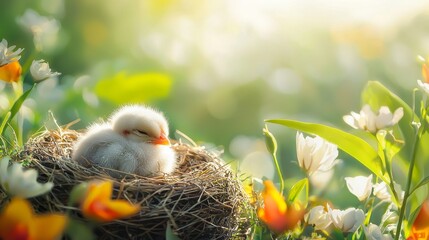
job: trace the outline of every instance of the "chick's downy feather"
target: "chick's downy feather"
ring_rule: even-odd
[[[106,168],[119,170],[121,172],[132,173],[144,176],[156,175],[173,172],[176,165],[176,153],[170,146],[168,138],[168,123],[162,114],[150,108],[136,105],[131,105],[122,108],[115,112],[107,123],[95,124],[91,126],[88,130],[75,144],[72,159],[83,165],[95,164]],[[110,172],[113,175],[117,177],[118,173]]]

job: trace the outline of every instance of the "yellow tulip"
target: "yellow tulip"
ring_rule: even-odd
[[[8,82],[18,82],[22,72],[22,68],[18,61],[17,61],[6,64],[0,67],[0,80],[2,80]]]
[[[67,218],[65,215],[55,214],[35,215],[30,203],[28,201],[21,198],[13,198],[9,204],[5,207],[0,215],[0,239],[7,240],[45,240],[58,239],[62,234],[67,222]]]
[[[112,189],[113,185],[111,181],[104,181],[102,182],[93,182],[89,183],[88,189],[81,203],[81,209],[83,214],[86,218],[94,220],[100,222],[109,222],[114,220],[131,216],[139,212],[141,207],[138,205],[132,204],[125,200],[111,200],[112,193]]]
[[[263,208],[258,209],[258,217],[274,232],[279,234],[284,232],[288,230],[293,230],[297,226],[298,222],[302,219],[304,215],[304,211],[303,207],[299,203],[295,203],[288,205],[285,201],[272,182],[267,179],[264,183],[265,188],[262,194],[264,204]]]

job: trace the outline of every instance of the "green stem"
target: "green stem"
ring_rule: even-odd
[[[392,159],[390,159],[387,153],[387,150],[386,145],[388,144],[384,144],[384,146],[377,136],[376,137],[376,138],[378,142],[378,148],[381,149],[382,149],[382,153],[379,151],[382,156],[380,156],[380,157],[382,161],[385,172],[387,172],[389,182],[388,183],[385,181],[389,186],[390,189],[393,195],[395,204],[399,207],[400,205],[400,201],[394,187],[394,181],[392,172],[392,168],[390,163]],[[389,141],[385,139],[387,137],[384,137],[384,141]]]
[[[280,192],[283,196],[284,188],[284,181],[280,167],[276,156],[276,153],[272,153],[272,154],[276,167],[280,182]]]
[[[406,209],[406,206],[408,199],[410,191],[412,179],[414,168],[416,157],[417,151],[417,147],[419,143],[420,139],[419,134],[419,130],[420,129],[416,128],[415,138],[412,147],[412,155],[410,159],[410,165],[408,170],[408,174],[406,187],[404,196],[401,207],[400,208],[400,213],[397,227],[396,231],[395,240],[398,240],[401,232],[402,224],[404,217]],[[424,125],[427,119],[423,118],[423,122],[422,125]],[[422,126],[423,128],[424,130],[424,126]]]
[[[395,189],[393,176],[392,171],[392,169],[390,163],[391,159],[387,159],[387,155],[385,151],[386,163],[386,170],[388,174],[389,178],[389,182],[390,188],[393,194],[396,205],[399,206],[400,201],[398,195],[398,194]]]
[[[266,145],[268,151],[269,151],[273,158],[274,162],[276,166],[277,171],[280,181],[280,191],[281,195],[283,195],[284,189],[284,182],[283,177],[279,164],[278,160],[276,156],[277,150],[277,142],[275,138],[272,134],[268,129],[267,125],[266,124],[264,129],[263,127],[263,133],[265,137]]]
[[[22,146],[23,140],[23,116],[21,111],[18,111],[16,115],[16,130],[15,128],[16,139],[18,146]],[[17,84],[13,84],[13,88],[16,99],[15,101],[18,100],[23,93],[23,78],[21,76],[22,80],[22,81],[18,81],[18,83]]]

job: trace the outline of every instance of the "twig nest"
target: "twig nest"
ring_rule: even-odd
[[[201,147],[194,147],[177,142],[173,146],[179,157],[179,167],[170,175],[154,177],[143,177],[131,174],[122,179],[112,179],[101,167],[93,166],[89,168],[81,166],[70,160],[72,146],[80,134],[76,131],[65,129],[53,131],[46,131],[29,141],[17,160],[30,162],[30,167],[39,170],[39,182],[53,181],[55,186],[49,194],[31,199],[36,212],[46,212],[57,211],[64,212],[68,209],[67,202],[72,188],[82,182],[97,179],[111,179],[114,183],[114,198],[126,199],[133,203],[141,203],[141,212],[133,217],[100,225],[97,229],[97,236],[101,239],[164,239],[168,222],[181,239],[244,239],[249,227],[249,221],[246,213],[249,209],[249,201],[238,178],[220,158]],[[81,217],[80,211],[75,205],[72,212],[76,217]]]

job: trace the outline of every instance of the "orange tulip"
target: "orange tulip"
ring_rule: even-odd
[[[18,61],[17,61],[6,64],[0,67],[0,80],[2,80],[8,82],[18,82],[22,72],[22,68]]]
[[[13,198],[9,204],[4,208],[0,216],[0,239],[7,240],[43,240],[58,239],[61,235],[66,225],[67,221],[66,216],[59,214],[55,214],[35,215],[29,202],[20,198]]]
[[[423,203],[422,207],[413,224],[412,229],[410,235],[407,239],[410,240],[428,240],[429,238],[429,199]]]
[[[113,185],[111,181],[105,181],[101,182],[93,182],[89,183],[88,189],[84,198],[81,204],[81,209],[83,214],[86,218],[95,220],[101,222],[107,222],[122,218],[128,217],[134,215],[140,211],[140,206],[138,205],[132,204],[125,200],[112,200],[111,198]]]
[[[288,205],[285,201],[282,196],[277,190],[272,182],[267,179],[264,183],[265,188],[262,194],[264,204],[263,208],[258,209],[258,217],[274,232],[279,234],[284,232],[288,230],[293,230],[297,226],[298,222],[302,219],[304,215],[304,211],[303,207],[299,203],[295,203]]]

